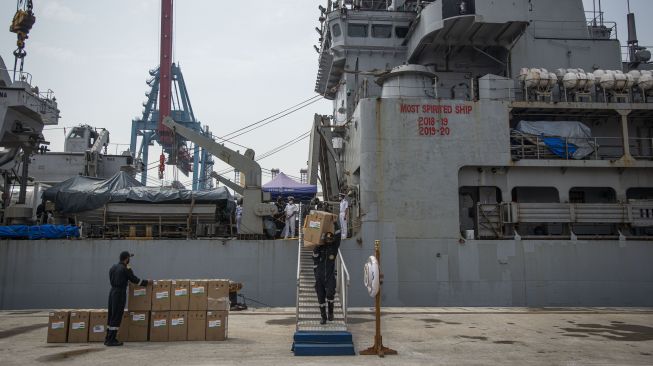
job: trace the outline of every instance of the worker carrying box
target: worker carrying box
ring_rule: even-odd
[[[308,249],[312,249],[320,245],[324,245],[327,234],[332,235],[335,233],[335,225],[338,220],[338,216],[337,215],[322,211],[311,211],[309,215],[307,215],[304,224],[304,247]]]

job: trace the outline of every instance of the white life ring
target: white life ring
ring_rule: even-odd
[[[380,281],[379,279],[380,275],[379,264],[375,256],[370,256],[367,261],[364,267],[364,284],[367,289],[370,296],[374,297],[378,294],[380,286]]]

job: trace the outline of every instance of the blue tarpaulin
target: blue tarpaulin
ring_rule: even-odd
[[[0,238],[5,239],[27,239],[31,240],[46,239],[54,239],[77,238],[80,236],[78,227],[73,225],[40,225],[36,226],[16,225],[10,226],[0,226]]]
[[[576,145],[569,143],[565,144],[565,140],[561,138],[555,137],[543,137],[542,138],[544,142],[548,149],[556,155],[563,158],[568,159],[573,159],[575,154],[578,149]]]

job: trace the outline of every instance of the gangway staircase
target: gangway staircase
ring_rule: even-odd
[[[312,250],[303,248],[303,236],[300,232],[300,237],[298,246],[297,285],[296,320],[296,331],[294,335],[292,350],[296,356],[334,356],[355,355],[352,336],[347,327],[347,293],[350,279],[348,271],[340,252],[336,263],[336,280],[337,284],[334,307],[334,321],[329,321],[324,325],[320,324],[320,310],[314,287],[315,283],[313,268]]]

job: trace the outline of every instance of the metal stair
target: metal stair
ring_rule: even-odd
[[[334,315],[334,321],[330,321],[323,325],[319,324],[321,319],[319,305],[314,287],[315,283],[313,267],[312,251],[300,248],[300,267],[298,304],[297,309],[297,331],[347,331],[347,326],[345,322],[342,305],[339,294],[335,294]],[[336,270],[336,277],[338,275]]]
[[[296,356],[332,356],[355,355],[352,337],[347,327],[347,291],[349,284],[349,273],[339,252],[336,270],[336,281],[337,285],[334,306],[334,320],[322,325],[319,305],[314,287],[315,283],[313,266],[312,251],[303,248],[303,234],[300,227],[300,237],[298,245],[297,286],[296,321],[296,331],[294,336],[292,349]]]

